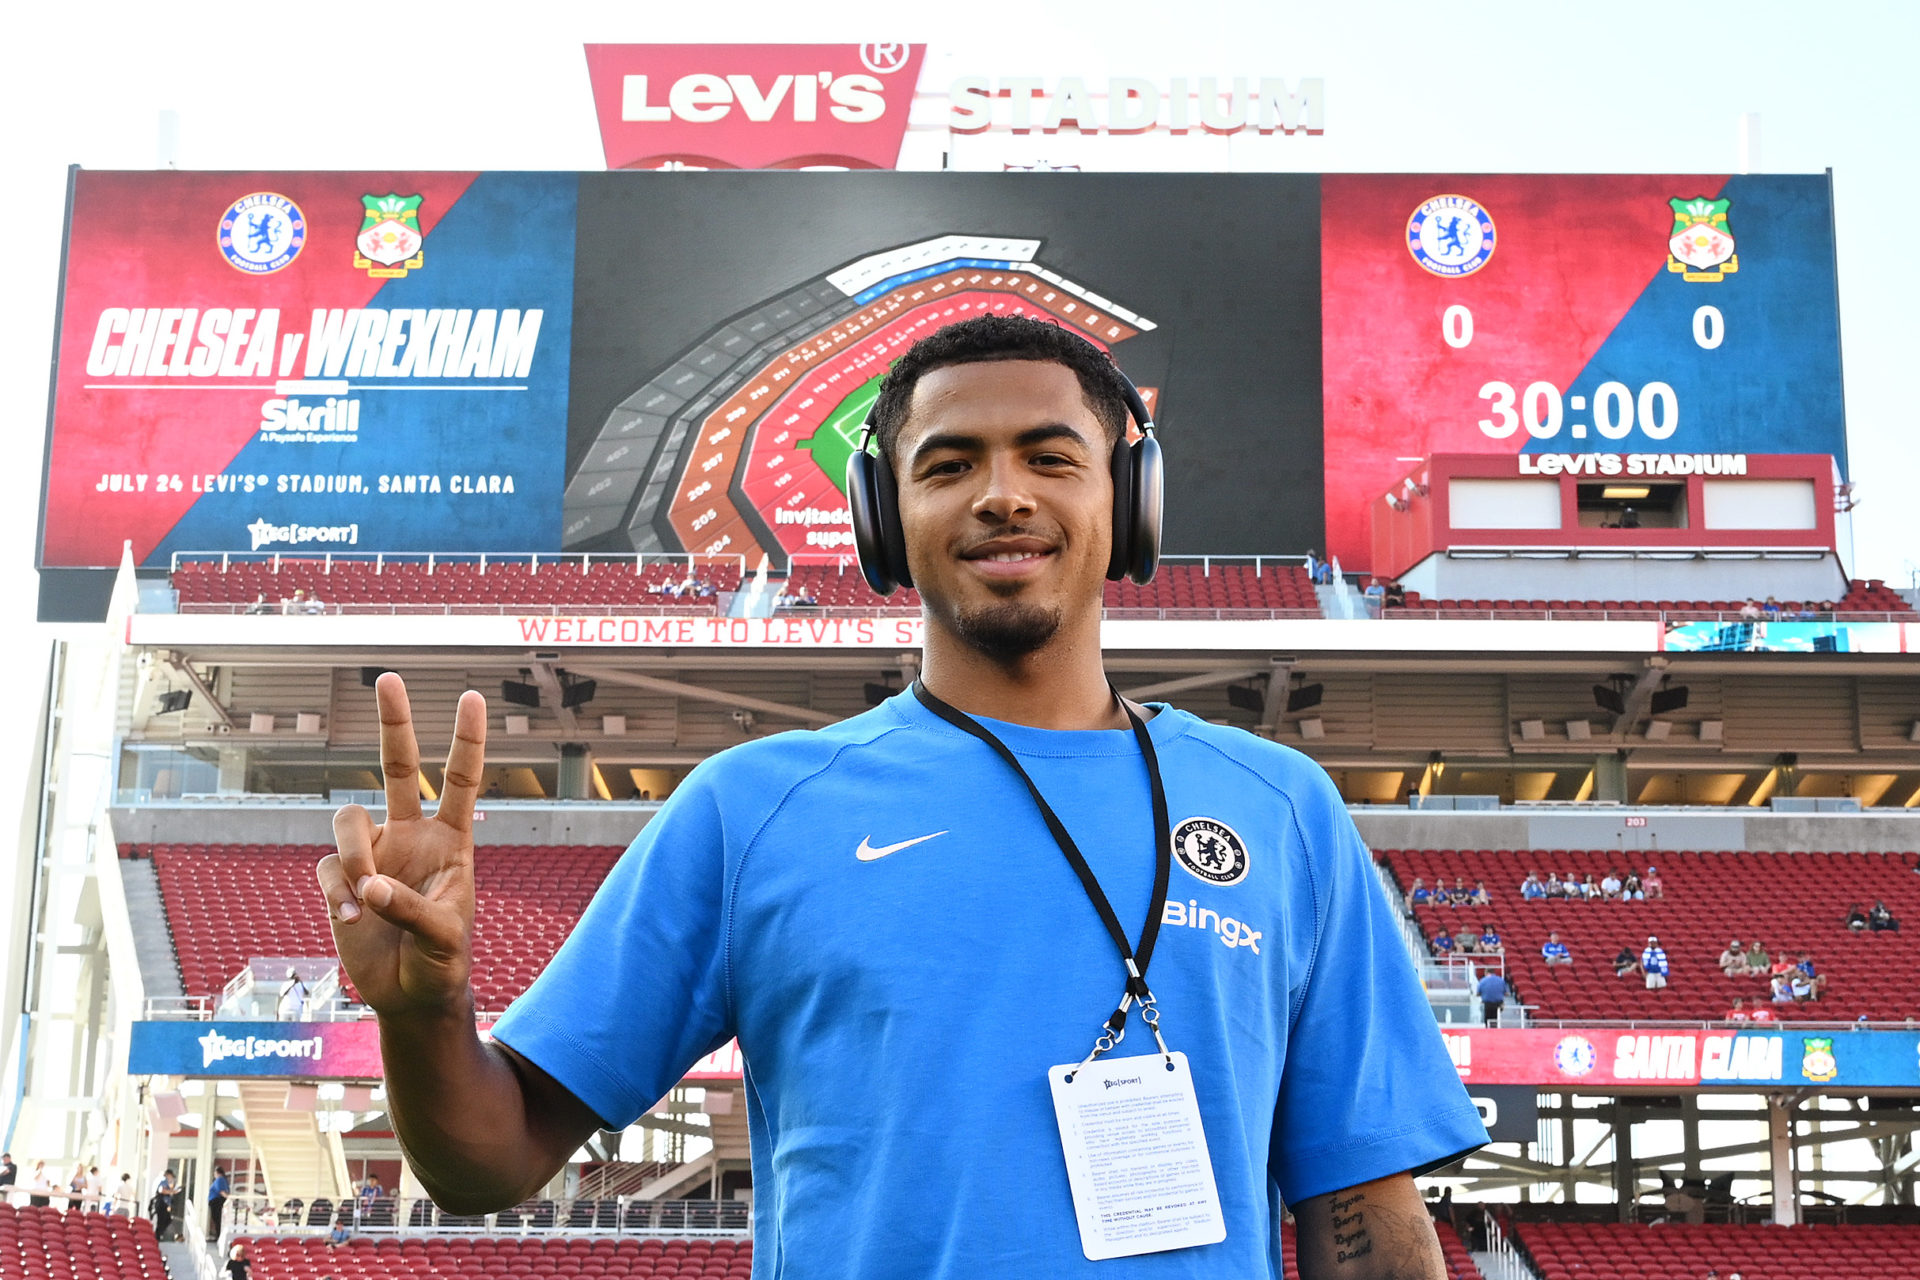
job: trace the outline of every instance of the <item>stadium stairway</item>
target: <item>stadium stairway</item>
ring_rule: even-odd
[[[147,997],[179,997],[185,994],[172,938],[168,928],[164,902],[155,865],[147,859],[121,858],[118,863],[139,969]]]
[[[296,1198],[309,1205],[321,1197],[336,1202],[354,1195],[339,1132],[321,1130],[317,1110],[287,1105],[296,1099],[286,1080],[242,1080],[238,1083],[247,1139],[264,1178],[266,1194],[277,1204]]]

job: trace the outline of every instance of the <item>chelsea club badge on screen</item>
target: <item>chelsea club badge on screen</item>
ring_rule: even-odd
[[[1181,1052],[1053,1066],[1048,1074],[1084,1254],[1092,1261],[1219,1243],[1226,1238],[1226,1229],[1188,1062]]]

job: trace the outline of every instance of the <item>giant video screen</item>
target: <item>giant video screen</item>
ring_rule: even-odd
[[[138,564],[164,566],[175,553],[696,552],[771,558],[851,554],[843,466],[885,369],[910,343],[948,322],[993,311],[1051,319],[1109,350],[1149,397],[1169,460],[1169,554],[1298,554],[1312,547],[1366,569],[1368,504],[1431,452],[1827,453],[1845,462],[1829,182],[1825,177],[743,172],[490,173],[76,172],[70,204],[39,562],[44,568],[111,568],[129,540]]]

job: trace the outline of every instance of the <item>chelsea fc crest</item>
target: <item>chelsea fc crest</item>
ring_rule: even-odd
[[[274,273],[291,264],[303,249],[308,227],[300,207],[285,196],[270,192],[255,192],[237,199],[222,213],[217,230],[217,245],[224,259],[239,271],[257,275]]]
[[[1407,245],[1412,257],[1423,269],[1440,277],[1455,278],[1471,275],[1486,265],[1496,248],[1495,223],[1484,208],[1466,196],[1445,193],[1428,199],[1413,212],[1407,227]]]
[[[1172,838],[1174,855],[1181,866],[1191,874],[1208,883],[1223,886],[1236,884],[1245,878],[1249,868],[1247,844],[1229,826],[1213,819],[1197,817],[1182,821],[1174,830]]]

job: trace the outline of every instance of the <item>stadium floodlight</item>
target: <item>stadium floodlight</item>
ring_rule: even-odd
[[[1265,694],[1258,682],[1229,684],[1225,689],[1229,706],[1238,710],[1259,714],[1265,709]]]
[[[518,681],[502,681],[502,700],[508,704],[536,708],[541,705],[539,688],[535,685]]]
[[[577,678],[565,672],[559,672],[562,682],[561,705],[563,709],[575,709],[585,705],[595,698],[597,691],[597,681],[590,679]]]
[[[1324,686],[1316,683],[1300,685],[1289,692],[1286,707],[1288,714],[1312,708],[1320,704],[1324,693]]]
[[[1689,689],[1685,686],[1675,686],[1655,691],[1650,696],[1649,708],[1652,715],[1659,715],[1682,709],[1688,705]]]
[[[169,690],[158,695],[156,714],[165,714],[183,712],[189,707],[192,697],[191,690]]]
[[[389,669],[379,666],[363,666],[360,670],[360,679],[363,687],[370,688],[375,687],[378,677]]]
[[[1594,700],[1597,706],[1618,715],[1624,714],[1625,706],[1623,691],[1618,686],[1611,684],[1597,684],[1592,687]]]

